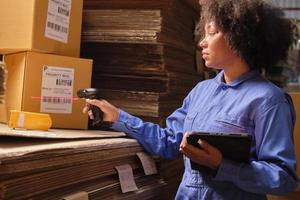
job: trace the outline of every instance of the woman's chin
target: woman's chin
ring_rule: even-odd
[[[208,62],[205,62],[205,66],[208,68],[215,69],[221,69],[221,67],[217,66],[214,65]]]

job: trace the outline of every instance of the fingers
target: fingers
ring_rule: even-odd
[[[87,113],[89,117],[89,118],[93,120],[94,118],[94,116],[92,110],[90,108],[90,104],[86,103],[85,107],[83,108],[83,112],[84,114]]]
[[[199,156],[204,157],[206,157],[208,153],[206,151],[199,149],[199,148],[189,144],[188,143],[186,139],[188,135],[188,133],[187,132],[184,136],[180,145],[180,151],[193,160],[193,157],[195,160],[195,156],[198,160],[199,158]]]
[[[86,103],[91,104],[89,105],[93,105],[99,107],[102,111],[103,107],[102,109],[103,105],[103,101],[102,103],[103,100],[93,99],[86,99]]]
[[[83,110],[83,112],[88,112],[89,117],[92,119],[94,119],[91,117],[95,117],[91,114],[93,113],[89,113],[90,107],[90,105],[96,106],[101,109],[101,110],[103,113],[103,121],[115,122],[118,120],[119,116],[119,110],[114,106],[105,100],[103,99],[100,100],[96,99],[86,99],[86,105]]]
[[[86,99],[86,103],[84,108],[83,109],[83,113],[87,113],[90,119],[93,120],[94,118],[93,112],[92,111],[90,105],[94,105],[100,107],[98,106],[98,102],[97,102],[98,100],[92,100]]]
[[[92,110],[88,110],[88,115],[91,120],[95,119],[94,118],[94,116]]]
[[[204,148],[202,149],[207,152],[209,155],[210,153],[211,152],[216,148],[214,147],[208,143],[204,140],[199,139],[197,143],[202,147],[200,148]]]
[[[186,139],[188,135],[188,133],[185,133],[183,136],[180,146],[180,151],[184,151],[187,147],[188,148],[189,143],[188,145],[187,140],[188,139]]]
[[[107,113],[111,111],[111,106],[109,105],[112,105],[105,100],[103,99],[99,100],[97,99],[86,99],[86,102],[91,105],[97,106],[98,107],[105,113]]]
[[[83,107],[83,112],[84,114],[88,112],[90,109],[90,104],[86,103],[84,109]]]
[[[187,143],[182,143],[182,145],[180,147],[180,151],[186,155],[188,157],[193,160],[199,160],[201,162],[203,160],[207,159],[207,158],[209,155],[209,153],[203,149],[199,149],[199,148],[194,146]]]
[[[188,144],[186,138],[188,134],[185,134],[180,145],[180,151],[192,160],[198,164],[207,166],[213,169],[217,169],[219,166],[222,160],[222,155],[220,151],[215,147],[203,140],[198,140],[198,143],[201,148]]]

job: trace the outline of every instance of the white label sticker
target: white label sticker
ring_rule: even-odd
[[[65,43],[69,42],[68,41],[68,37],[70,20],[71,8],[72,0],[49,0],[48,3],[48,8],[46,24],[45,33],[45,37]]]
[[[48,113],[64,113],[68,114],[72,113],[73,88],[74,82],[73,84],[74,78],[74,68],[68,68],[49,66],[45,65],[43,68],[42,80],[41,91],[41,104],[40,111]]]
[[[22,112],[20,112],[19,115],[17,127],[21,127],[20,128],[24,127],[24,113]]]
[[[157,171],[156,165],[153,158],[149,155],[143,152],[139,152],[138,154],[137,152],[137,155],[139,158],[142,164],[144,171],[145,175],[150,175],[159,173]]]
[[[122,193],[124,193],[132,191],[138,190],[138,189],[135,182],[133,174],[133,171],[130,165],[127,164],[123,165],[114,167],[117,169],[120,183],[121,187]]]

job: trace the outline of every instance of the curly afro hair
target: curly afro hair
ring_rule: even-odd
[[[201,17],[198,26],[203,32],[204,23],[208,21],[214,21],[219,29],[224,33],[226,40],[231,48],[252,68],[260,69],[261,68],[268,68],[276,65],[278,61],[285,59],[293,38],[291,22],[287,19],[284,18],[284,14],[279,8],[275,7],[263,0],[201,0],[199,1],[201,8]]]

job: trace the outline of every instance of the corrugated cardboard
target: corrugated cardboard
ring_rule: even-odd
[[[105,131],[99,130],[80,130],[58,129],[49,129],[48,131],[36,130],[35,130],[13,129],[4,124],[0,124],[0,137],[2,136],[6,136],[15,137],[16,140],[22,138],[33,138],[54,139],[74,139],[103,138],[124,137],[126,136],[126,134],[122,132]]]
[[[294,131],[294,138],[295,148],[297,159],[297,164],[298,162],[297,169],[297,173],[300,178],[300,93],[298,92],[291,92],[290,95],[292,98],[296,112],[296,121]],[[300,186],[298,186],[297,191],[300,191]]]
[[[48,12],[48,4],[49,0],[0,0],[0,6],[1,10],[0,15],[0,54],[14,53],[22,51],[34,51],[50,53],[75,57],[79,57],[80,53],[81,28],[82,16],[83,0],[58,0],[61,1],[71,1],[71,7],[68,37],[67,43],[51,39],[45,36],[46,24]]]
[[[42,91],[41,87],[42,83],[43,71],[43,66],[53,66],[63,68],[69,68],[74,69],[73,92],[73,97],[76,97],[77,89],[90,87],[92,67],[92,60],[46,54],[31,52],[24,52],[13,54],[5,55],[4,59],[6,63],[8,72],[5,104],[6,112],[13,109],[22,111],[37,112],[41,112],[41,95]],[[82,113],[82,109],[85,103],[83,99],[72,101],[72,110],[71,114],[49,113],[52,119],[52,128],[64,128],[83,129],[87,129],[88,123],[87,115]],[[8,118],[3,115],[0,115],[0,122],[7,122]]]

